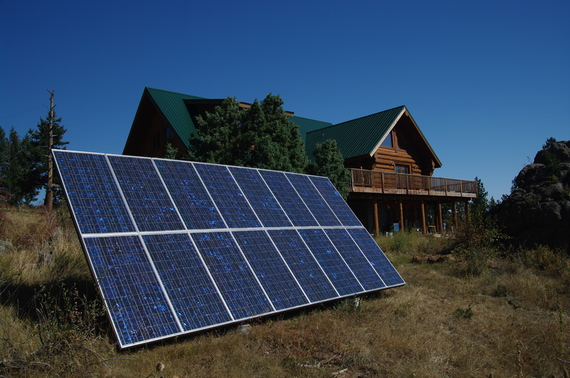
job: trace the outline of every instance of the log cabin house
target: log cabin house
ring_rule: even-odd
[[[456,179],[435,177],[434,170],[442,165],[408,110],[404,105],[360,118],[336,124],[295,116],[293,112],[285,111],[290,120],[298,125],[305,143],[307,153],[310,158],[316,144],[334,138],[345,160],[345,166],[351,171],[351,182],[347,202],[369,232],[376,234],[407,229],[412,229],[427,233],[439,233],[450,226],[459,211],[468,212],[468,201],[478,195],[476,182]],[[190,135],[196,132],[195,119],[197,115],[213,111],[224,99],[209,99],[145,87],[123,153],[127,155],[159,157],[165,156],[167,143],[178,149],[178,157],[182,156],[189,147]],[[240,103],[243,107],[249,107],[248,103]]]

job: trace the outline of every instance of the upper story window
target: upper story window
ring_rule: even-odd
[[[152,137],[152,142],[153,148],[154,150],[158,150],[161,146],[161,137],[160,132],[156,132]]]

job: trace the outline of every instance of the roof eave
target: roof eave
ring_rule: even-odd
[[[394,119],[391,125],[380,139],[373,149],[368,152],[369,157],[373,157],[375,153],[384,141],[387,136],[391,134],[390,133],[398,122],[404,113],[407,112],[407,108],[403,105],[402,109],[398,115]]]

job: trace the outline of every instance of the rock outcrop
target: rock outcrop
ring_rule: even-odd
[[[570,253],[570,141],[548,141],[543,149],[537,153],[533,163],[524,167],[515,179],[512,192],[496,209],[499,224],[503,227],[505,233],[528,245],[547,245],[554,248],[562,248]]]

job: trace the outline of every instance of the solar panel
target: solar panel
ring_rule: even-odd
[[[120,347],[124,348],[318,303],[401,285],[405,282],[327,178],[293,173],[183,161],[59,150],[53,153],[83,247],[104,301]]]

